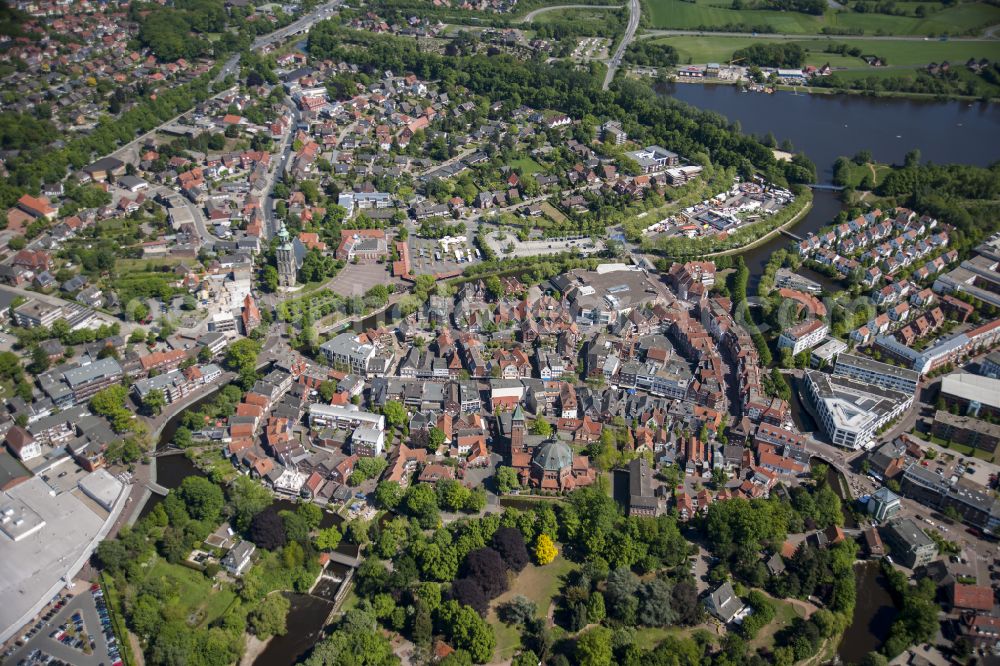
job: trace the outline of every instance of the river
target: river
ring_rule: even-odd
[[[898,612],[893,602],[888,586],[888,582],[877,562],[866,562],[855,566],[856,588],[856,603],[851,623],[845,631],[838,648],[838,655],[845,664],[859,664],[867,653],[878,650],[886,640],[890,627]]]
[[[803,152],[816,163],[819,179],[827,183],[832,175],[832,163],[840,156],[851,156],[862,150],[870,150],[877,161],[888,163],[902,163],[906,152],[919,148],[923,160],[938,163],[959,163],[986,166],[1000,158],[1000,105],[975,102],[946,102],[892,98],[879,98],[851,95],[796,94],[782,91],[771,95],[759,93],[741,93],[735,85],[672,84],[665,87],[664,93],[698,107],[715,111],[740,124],[744,132],[760,136],[771,132],[779,141],[790,140],[796,151]]]

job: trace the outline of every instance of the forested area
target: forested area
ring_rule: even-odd
[[[537,21],[529,25],[531,29],[535,31],[536,37],[544,39],[554,39],[559,41],[584,37],[602,37],[621,34],[624,30],[627,20],[627,13],[623,10],[575,10],[571,12],[566,12],[554,19],[552,17],[556,12],[541,15],[547,19],[543,22]]]
[[[745,66],[755,65],[759,67],[800,68],[805,60],[805,51],[799,44],[791,44],[773,43],[771,44],[755,44],[738,50],[733,53],[732,61]]]
[[[911,93],[944,97],[960,96],[980,98],[986,100],[996,97],[1000,92],[1000,66],[995,62],[985,67],[978,73],[954,70],[935,74],[920,70],[903,71],[897,76],[868,76],[860,78],[848,78],[840,76],[835,72],[825,77],[815,77],[810,81],[810,85],[821,88],[862,91],[873,93]]]
[[[822,597],[828,609],[815,612],[809,620],[798,620],[776,640],[773,651],[756,654],[746,644],[774,614],[771,600],[758,589],[743,593],[759,615],[743,633],[731,633],[719,651],[697,631],[683,632],[705,620],[688,562],[693,549],[674,516],[625,517],[602,483],[575,491],[559,503],[539,502],[535,508],[465,519],[442,528],[437,517],[442,494],[423,484],[404,490],[393,482],[380,483],[374,496],[378,506],[396,512],[393,520],[372,522],[367,529],[368,557],[357,574],[356,592],[362,601],[349,614],[370,632],[377,622],[415,642],[419,654],[426,654],[434,635],[441,635],[463,654],[455,663],[489,661],[497,644],[492,623],[485,622],[491,602],[510,588],[533,560],[535,568],[547,566],[556,554],[555,543],[574,567],[562,579],[554,616],[556,627],[547,627],[544,608],[518,594],[494,606],[499,621],[518,630],[522,649],[513,663],[584,664],[790,664],[813,655],[849,623],[854,603],[853,562],[857,548],[849,541],[824,551],[805,545],[789,562],[788,577],[770,576],[760,554],[778,550],[789,534],[841,524],[840,500],[826,482],[822,465],[813,475],[817,482],[765,500],[736,499],[712,504],[705,516],[687,525],[699,532],[717,561],[708,574],[712,585],[732,578],[739,589],[760,588],[779,597]],[[641,647],[634,638],[637,630],[667,626],[682,629],[652,650]],[[323,664],[341,663],[343,646],[325,647]],[[668,653],[682,656],[671,662],[662,662]]]
[[[138,37],[142,45],[148,47],[162,60],[190,59],[211,55],[218,56],[249,47],[254,37],[291,23],[292,18],[279,8],[275,13],[276,23],[256,17],[252,20],[246,20],[254,14],[254,7],[229,6],[221,0],[176,0],[168,6],[148,3],[133,3],[130,7],[131,17],[141,25]]]
[[[623,62],[641,66],[660,67],[672,67],[678,63],[678,56],[675,48],[668,44],[660,44],[647,40],[642,41],[634,41],[628,45],[623,58]]]

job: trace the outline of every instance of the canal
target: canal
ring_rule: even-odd
[[[946,102],[846,95],[798,94],[783,91],[773,94],[743,93],[734,85],[672,84],[661,89],[662,93],[701,108],[715,111],[740,124],[745,133],[763,136],[770,132],[780,141],[790,139],[796,151],[803,152],[816,163],[820,182],[829,182],[832,176],[832,165],[838,156],[851,156],[862,150],[870,150],[877,161],[888,163],[902,163],[907,152],[919,148],[923,160],[938,163],[958,163],[987,166],[1000,156],[1000,105],[975,102]]]
[[[856,592],[856,601],[852,622],[845,631],[838,648],[838,655],[845,664],[858,664],[870,652],[879,650],[888,636],[889,629],[898,612],[893,602],[888,586],[888,582],[878,562],[871,561],[855,564]]]

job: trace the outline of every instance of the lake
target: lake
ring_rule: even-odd
[[[1000,105],[975,102],[946,102],[869,97],[854,95],[795,94],[782,91],[771,95],[759,93],[742,93],[735,85],[671,84],[661,90],[665,94],[703,109],[713,110],[740,124],[744,132],[760,136],[772,132],[779,142],[786,139],[816,163],[820,182],[830,182],[833,162],[840,156],[851,156],[861,150],[870,150],[877,161],[888,163],[902,163],[906,153],[915,148],[920,150],[923,160],[938,163],[960,163],[986,166],[1000,158]]]

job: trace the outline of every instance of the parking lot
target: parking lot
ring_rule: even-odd
[[[590,237],[585,236],[562,238],[555,238],[521,241],[513,234],[508,232],[502,234],[500,239],[495,232],[487,235],[487,242],[494,253],[499,257],[523,257],[549,255],[565,252],[577,252],[583,255],[589,255],[597,253],[604,249],[604,243],[599,241],[595,244]],[[510,246],[514,246],[512,252],[507,252]]]
[[[76,666],[122,665],[120,655],[100,589],[90,588],[72,597],[68,597],[45,613],[40,620],[27,631],[28,640],[9,654],[5,654],[3,663],[23,666],[68,664]]]
[[[375,285],[390,283],[392,279],[385,263],[363,263],[355,264],[349,263],[326,285],[336,294],[352,297],[356,296],[361,297]]]
[[[477,254],[471,236],[467,236],[464,242],[448,244],[448,252],[445,251],[440,240],[436,239],[419,238],[411,234],[408,241],[410,248],[410,255],[412,268],[414,275],[449,273],[463,270],[469,263],[474,263],[482,260]],[[462,261],[457,260],[456,251],[462,255]]]

